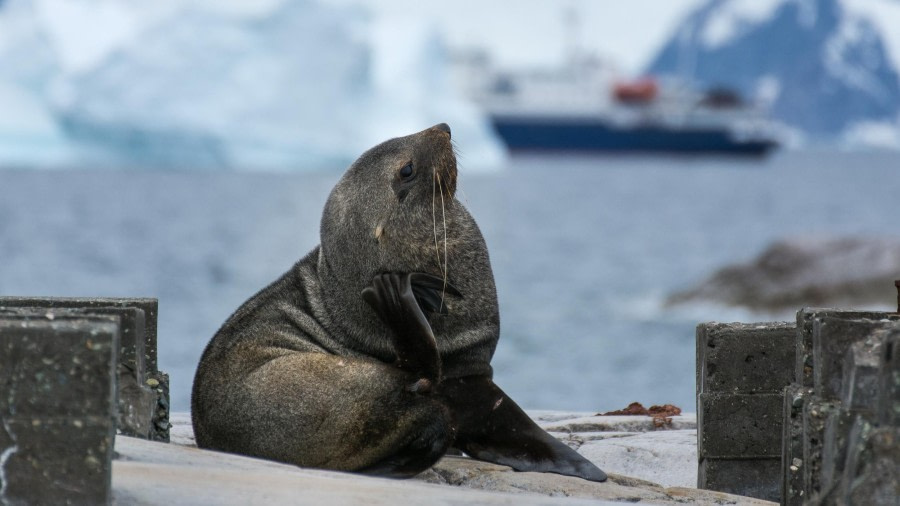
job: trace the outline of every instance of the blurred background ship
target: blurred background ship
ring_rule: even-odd
[[[583,46],[579,11],[569,8],[563,14],[564,56],[560,65],[539,68],[510,70],[497,67],[487,52],[479,50],[459,54],[454,60],[457,84],[463,94],[481,107],[497,134],[511,151],[672,153],[764,155],[779,144],[779,127],[767,116],[765,104],[747,100],[733,87],[715,85],[703,87],[692,82],[691,76],[671,74],[661,78],[649,74],[644,77],[624,79],[613,61],[601,58]]]
[[[514,72],[492,68],[489,57],[477,56],[461,59],[461,83],[466,94],[483,108],[496,132],[511,151],[635,152],[702,153],[752,155],[764,155],[779,144],[776,124],[770,120],[761,106],[747,101],[734,89],[715,87],[700,92],[681,79],[648,77],[632,80],[623,80],[617,77],[614,70],[600,59],[580,56],[576,49],[560,68]]]

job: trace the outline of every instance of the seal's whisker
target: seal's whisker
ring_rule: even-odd
[[[457,190],[458,199],[468,206],[469,205],[469,201],[468,196],[462,187],[458,187]]]
[[[436,193],[439,188],[439,176],[437,172],[435,172],[433,178],[432,208],[432,216],[433,228],[434,242],[436,258],[439,268],[441,264],[440,253],[438,242],[438,236],[436,226]]]
[[[445,206],[443,191],[441,191],[441,204],[444,239],[444,256],[443,279],[443,284],[441,298],[441,303],[440,307],[443,308],[444,299],[448,283],[449,267],[448,259],[447,228]],[[440,177],[438,178],[439,188],[441,185]]]

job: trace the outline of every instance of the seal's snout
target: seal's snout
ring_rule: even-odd
[[[447,135],[452,137],[451,130],[451,129],[448,124],[444,123],[440,123],[432,127],[432,129],[436,129],[445,132]]]

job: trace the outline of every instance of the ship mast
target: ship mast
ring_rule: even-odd
[[[564,56],[564,60],[570,68],[577,69],[582,60],[581,33],[581,19],[578,9],[571,3],[563,12],[563,26],[565,39]]]

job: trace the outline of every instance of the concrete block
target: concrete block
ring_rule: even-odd
[[[0,395],[0,414],[7,416],[99,416],[105,413],[116,413],[116,354],[120,332],[117,318],[111,316],[57,317],[51,314],[43,319],[6,316],[0,318],[0,385],[7,385],[4,395]]]
[[[900,330],[892,329],[885,334],[881,352],[878,377],[878,392],[877,415],[879,423],[883,426],[900,427]]]
[[[875,331],[895,324],[887,319],[879,320],[870,320],[862,319],[854,320],[832,317],[823,317],[813,320],[813,385],[816,395],[825,400],[838,400],[841,395],[841,382],[843,378],[843,366],[846,355],[851,345],[855,342],[863,340]]]
[[[5,456],[0,474],[0,504],[64,504],[83,505],[108,504],[111,499],[111,486],[113,443],[115,435],[115,425],[110,417],[65,418],[36,416],[5,418],[0,429],[0,446]]]
[[[750,324],[734,323],[708,323],[697,326],[698,393],[780,393],[792,380],[794,375],[796,326],[792,323],[779,322]]]
[[[147,371],[154,372],[158,370],[157,355],[157,333],[158,301],[154,298],[89,298],[67,297],[22,297],[0,296],[0,307],[23,307],[67,309],[116,307],[125,308],[131,307],[143,310],[145,319],[144,346],[144,360]]]
[[[707,458],[700,462],[698,477],[698,488],[735,494],[777,502],[781,495],[781,483],[780,476],[781,464],[779,458],[755,459],[719,459]]]
[[[842,476],[847,452],[847,438],[857,415],[843,409],[839,409],[830,412],[826,419],[824,431],[820,472],[820,483],[823,484],[823,489],[838,482]]]
[[[858,415],[854,420],[847,437],[846,459],[843,468],[843,475],[837,490],[832,491],[831,496],[837,497],[840,504],[847,504],[853,481],[857,478],[863,466],[870,458],[870,453],[867,443],[874,428],[870,421]]]
[[[72,298],[0,297],[0,308],[33,308],[74,311],[81,310],[87,313],[106,312],[125,314],[118,310],[138,310],[144,313],[143,343],[138,343],[139,323],[134,321],[134,332],[124,332],[124,364],[131,364],[133,359],[135,371],[143,369],[143,377],[136,373],[134,385],[126,380],[122,385],[121,396],[120,427],[123,433],[160,441],[168,441],[168,411],[169,407],[168,376],[157,368],[157,329],[158,301],[152,298]],[[134,335],[134,351],[130,351],[131,335]],[[150,421],[146,421],[147,408],[152,414]]]
[[[858,412],[875,413],[877,409],[878,397],[878,375],[882,344],[884,340],[884,334],[877,331],[862,340],[851,344],[845,356],[842,368],[841,391],[840,400],[844,409]]]
[[[844,504],[863,505],[896,505],[900,499],[900,451],[900,427],[883,427],[872,430],[867,440],[867,457],[859,461],[864,465],[857,472],[857,478],[848,484]]]
[[[812,388],[793,384],[785,387],[782,448],[782,493],[781,504],[789,506],[801,506],[805,501],[803,470],[804,463],[803,458],[803,410],[806,403],[813,393]]]
[[[0,504],[104,504],[110,501],[112,445],[115,434],[116,400],[116,370],[120,331],[117,316],[56,316],[51,312],[43,317],[21,317],[7,315],[0,317],[0,385],[7,386],[0,399],[0,457]]]
[[[168,442],[170,437],[169,432],[170,425],[169,420],[170,407],[169,400],[169,377],[166,373],[160,372],[155,372],[148,378],[147,383],[156,393],[156,403],[152,421],[151,440],[157,441]]]
[[[831,317],[855,320],[861,319],[874,320],[880,320],[886,318],[898,318],[890,313],[853,310],[845,310],[829,308],[802,308],[797,314],[796,358],[795,369],[795,382],[802,386],[813,387],[813,328],[814,320],[818,318]]]
[[[839,409],[839,403],[822,400],[814,395],[805,403],[803,413],[803,476],[804,484],[803,489],[805,497],[811,497],[820,492],[820,484],[822,457],[822,451],[826,421],[831,413]]]
[[[710,458],[780,458],[782,446],[781,441],[783,422],[783,394],[728,394],[702,393],[698,407],[698,455],[699,459]]]
[[[25,320],[49,318],[59,319],[98,316],[109,316],[117,321],[121,330],[118,356],[117,377],[118,431],[123,434],[136,437],[150,438],[152,426],[152,418],[156,410],[157,399],[156,393],[145,384],[147,376],[144,366],[145,357],[144,348],[144,310],[132,307],[60,308],[9,307],[0,309],[0,316],[17,317]]]

